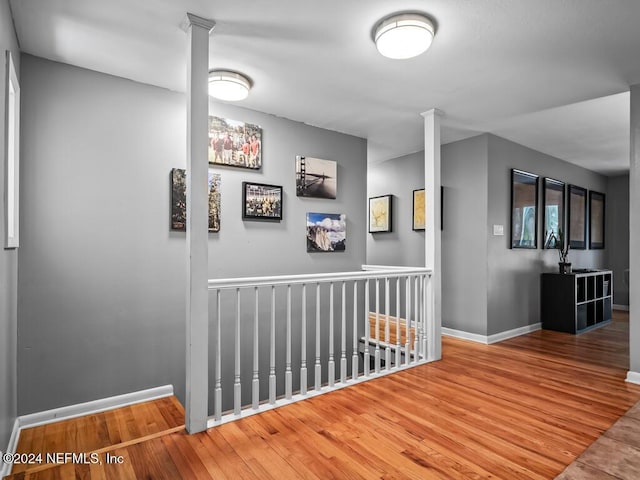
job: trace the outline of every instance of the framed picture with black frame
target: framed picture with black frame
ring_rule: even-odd
[[[587,189],[574,185],[569,185],[568,228],[568,237],[570,248],[575,249],[585,249],[586,245],[587,225],[586,221],[587,207]]]
[[[543,229],[544,235],[543,248],[553,249],[558,248],[557,244],[560,238],[565,232],[564,222],[565,216],[565,183],[551,178],[545,178],[543,192]]]
[[[369,233],[385,233],[392,232],[392,215],[393,195],[383,195],[369,198]]]
[[[594,191],[589,191],[589,249],[605,249],[605,194]]]
[[[243,206],[243,219],[248,220],[273,220],[278,221],[282,220],[283,210],[283,187],[281,186],[249,182],[242,182]]]
[[[538,218],[538,189],[539,179],[538,175],[516,169],[512,169],[511,174],[511,248],[520,248],[537,249]]]
[[[412,226],[412,230],[417,231],[425,231],[425,189],[418,189],[413,191],[413,203]]]

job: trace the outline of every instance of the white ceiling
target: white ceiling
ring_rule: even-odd
[[[557,157],[609,175],[629,170],[629,85],[640,83],[640,0],[433,0],[427,1],[405,0],[270,0],[10,0],[20,46],[26,53],[178,91],[185,90],[186,66],[186,35],[180,27],[187,11],[217,21],[211,37],[210,67],[241,71],[251,78],[255,87],[241,106],[369,139],[369,161],[381,161],[423,149],[423,125],[420,113],[434,107],[444,111],[442,138],[444,144],[487,131]],[[372,29],[380,19],[392,13],[411,10],[427,12],[437,23],[437,34],[430,50],[416,58],[402,61],[383,58],[377,52],[371,38]]]

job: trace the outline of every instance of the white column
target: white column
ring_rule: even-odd
[[[209,35],[215,24],[212,20],[204,19],[188,13],[186,23],[188,39],[187,72],[187,217],[186,237],[187,249],[186,354],[186,390],[185,427],[190,434],[206,430],[208,413],[208,210],[208,134],[207,130],[208,114],[208,89]]]
[[[423,113],[424,121],[425,147],[425,266],[433,271],[431,281],[427,282],[428,296],[431,300],[426,311],[428,329],[425,333],[427,337],[427,346],[426,359],[430,361],[441,359],[441,219],[441,157],[440,124],[442,112],[436,109],[432,109]]]
[[[640,84],[630,87],[630,203],[629,207],[630,219],[630,233],[629,244],[633,250],[640,242]],[[636,305],[635,298],[640,298],[640,256],[632,250],[630,257],[630,278],[629,282],[630,316],[630,335],[629,339],[630,345],[630,369],[627,376],[628,381],[640,384],[640,302]]]

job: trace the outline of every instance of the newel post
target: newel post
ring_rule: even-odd
[[[420,346],[421,350],[425,355],[426,360],[432,361],[441,359],[442,354],[441,349],[441,200],[441,155],[440,124],[442,112],[436,109],[431,109],[422,114],[424,119],[425,153],[425,267],[432,270],[432,275],[430,280],[426,282],[425,303],[427,319],[426,346]]]
[[[187,13],[186,30],[188,37],[187,76],[187,210],[186,242],[187,247],[186,338],[186,392],[185,425],[188,432],[195,433],[206,430],[208,414],[208,150],[208,103],[209,35],[215,25],[214,21]]]

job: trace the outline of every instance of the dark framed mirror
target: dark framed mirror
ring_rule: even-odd
[[[568,229],[568,235],[570,247],[574,249],[586,249],[586,244],[587,226],[586,222],[587,202],[587,189],[574,185],[569,185]]]
[[[538,188],[539,176],[516,169],[512,169],[511,176],[511,248],[528,248],[533,249],[537,248],[537,244],[538,218],[537,214],[538,208]]]
[[[604,249],[605,245],[605,194],[593,191],[589,191],[589,249]]]
[[[543,213],[544,217],[543,224],[544,239],[543,243],[543,247],[553,249],[558,247],[558,243],[560,236],[560,232],[566,233],[564,221],[565,217],[565,183],[551,178],[544,178],[543,208]]]

